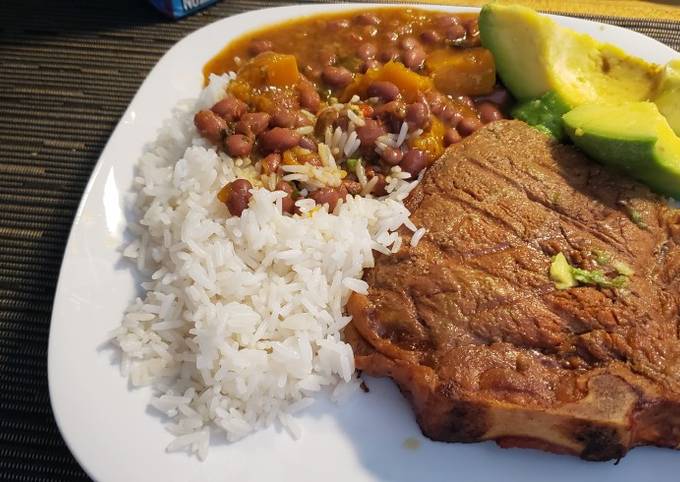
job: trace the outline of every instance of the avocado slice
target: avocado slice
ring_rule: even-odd
[[[551,19],[523,6],[491,3],[484,6],[480,12],[479,26],[482,45],[493,52],[498,74],[505,85],[519,101],[537,98],[549,91],[554,91],[565,104],[573,108],[585,102],[608,101],[613,102],[649,100],[654,91],[660,67],[629,55],[617,47],[599,42],[589,36],[558,25]]]
[[[680,199],[680,138],[676,136],[667,121],[652,102],[625,102],[617,104],[592,103],[580,105],[563,116],[565,130],[574,143],[592,158],[600,162],[623,170],[661,194]]]
[[[564,103],[554,91],[548,91],[539,98],[526,101],[520,103],[512,109],[511,114],[514,118],[521,120],[558,140],[563,140],[566,136],[563,127],[563,123],[562,116],[571,109]]]
[[[680,59],[671,61],[667,64],[662,72],[660,77],[656,95],[654,100],[659,110],[666,118],[671,127],[677,135],[680,135]]]

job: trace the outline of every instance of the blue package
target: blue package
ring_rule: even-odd
[[[217,2],[219,0],[149,0],[158,10],[175,19],[181,18]]]

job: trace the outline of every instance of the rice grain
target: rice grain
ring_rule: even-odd
[[[374,250],[387,255],[400,248],[401,239],[396,231],[404,224],[416,230],[402,201],[417,183],[400,179],[397,171],[391,172],[387,195],[381,200],[349,195],[331,214],[308,198],[295,201],[301,214],[292,216],[281,213],[282,193],[254,185],[249,205],[240,217],[229,216],[226,207],[215,197],[222,187],[237,177],[257,177],[251,159],[232,159],[199,136],[192,122],[195,109],[208,108],[223,97],[232,74],[213,76],[195,104],[181,104],[140,160],[135,181],[137,220],[129,229],[136,237],[121,253],[136,263],[146,280],[141,284],[144,294],[128,307],[118,328],[110,334],[122,351],[121,372],[134,386],[151,385],[154,390],[150,405],[170,418],[167,428],[176,437],[166,450],[181,450],[206,458],[212,431],[233,442],[277,422],[296,439],[301,431],[293,415],[312,404],[316,393],[327,389],[335,400],[345,398],[358,389],[351,347],[342,341],[340,330],[350,321],[342,310],[352,292],[367,293],[368,286],[362,279],[363,269],[374,266]],[[355,132],[329,131],[318,149],[324,167],[308,165],[282,165],[285,180],[302,182],[304,195],[319,186],[339,186],[343,176],[330,150],[331,141],[342,142],[342,154],[349,157],[360,145]],[[356,172],[363,187],[370,187],[360,162]],[[274,175],[263,182],[271,188]]]

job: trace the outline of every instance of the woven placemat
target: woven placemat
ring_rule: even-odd
[[[65,243],[79,201],[90,174],[114,126],[150,69],[165,51],[186,34],[220,18],[248,10],[284,3],[258,0],[226,0],[194,16],[175,22],[166,19],[141,0],[73,0],[66,2],[35,0],[3,0],[0,12],[0,481],[59,481],[88,479],[67,449],[54,422],[47,389],[46,362],[51,307]],[[635,29],[680,50],[680,22],[597,17],[593,19]],[[90,427],[94,438],[97,427]]]

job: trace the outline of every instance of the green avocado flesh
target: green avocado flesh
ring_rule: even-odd
[[[480,12],[479,26],[482,45],[490,50],[494,56],[497,72],[504,84],[519,101],[535,99],[552,90],[564,104],[574,107],[583,103],[604,101],[611,102],[649,100],[654,92],[660,67],[629,55],[613,45],[601,43],[589,36],[558,25],[552,20],[526,7],[493,3],[484,6]]]
[[[676,134],[680,136],[680,59],[670,62],[666,65],[661,75],[657,92],[654,100],[659,110],[666,118],[669,124]]]
[[[550,91],[536,99],[522,102],[515,107],[511,113],[514,118],[521,120],[552,136],[558,140],[563,140],[566,136],[563,127],[563,123],[562,116],[571,109],[554,92]]]
[[[584,104],[575,108],[563,116],[565,130],[575,145],[595,160],[622,170],[641,181],[660,194],[680,198],[680,141],[655,105],[650,102],[626,102],[617,104]]]

